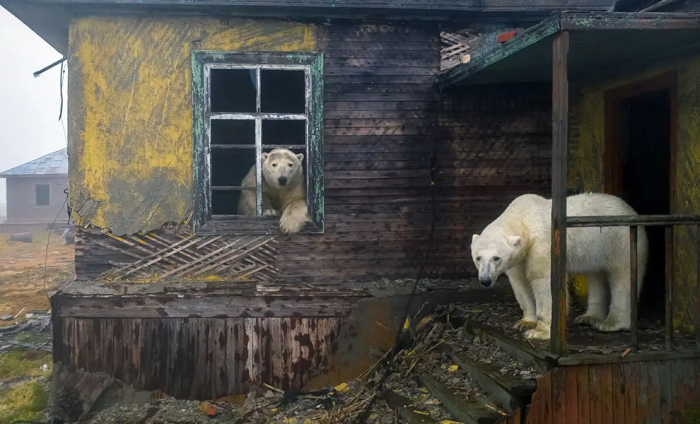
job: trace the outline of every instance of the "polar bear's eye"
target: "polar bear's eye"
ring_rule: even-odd
[[[277,163],[273,163],[272,165],[273,167],[277,167]]]
[[[479,257],[478,255],[476,258],[477,261],[480,261],[481,259],[480,255]]]
[[[494,259],[493,260],[497,262],[501,259],[500,257],[496,256],[492,258]]]
[[[289,167],[293,167],[293,164],[291,163],[288,164]]]

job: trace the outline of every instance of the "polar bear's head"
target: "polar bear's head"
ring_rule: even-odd
[[[277,190],[283,190],[287,188],[293,188],[303,181],[303,170],[302,166],[303,154],[295,154],[287,149],[275,149],[268,153],[262,153],[263,169],[263,177],[267,186]]]
[[[508,235],[502,232],[487,228],[481,235],[474,234],[472,238],[471,251],[473,260],[478,270],[478,276],[480,284],[484,287],[491,287],[497,281],[498,277],[514,265],[521,256],[522,248],[522,241],[520,236],[514,236]]]

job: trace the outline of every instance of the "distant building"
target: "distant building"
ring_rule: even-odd
[[[67,220],[67,214],[64,203],[66,196],[65,191],[68,185],[68,163],[67,148],[59,150],[1,173],[0,178],[6,178],[6,220],[0,223],[0,232],[5,233],[27,231],[47,230],[58,215],[57,224],[65,224]]]

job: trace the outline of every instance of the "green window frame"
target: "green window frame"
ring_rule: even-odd
[[[192,224],[194,232],[198,234],[275,234],[279,217],[268,217],[262,215],[262,178],[261,157],[263,150],[278,147],[304,149],[307,164],[305,172],[306,184],[306,201],[312,222],[302,230],[301,234],[324,233],[323,133],[323,57],[321,53],[298,52],[289,53],[263,52],[192,51],[193,139],[194,210]],[[218,190],[223,191],[246,190],[240,186],[212,186],[211,175],[211,154],[218,149],[252,149],[252,146],[211,145],[211,124],[213,120],[246,120],[255,122],[256,204],[257,216],[217,215],[212,214],[212,192]],[[256,91],[257,103],[255,112],[245,113],[211,112],[210,78],[212,69],[241,69],[248,70],[257,77]],[[304,71],[305,79],[305,114],[262,113],[260,107],[260,72],[265,69]],[[268,120],[306,120],[306,136],[305,145],[278,146],[274,145],[263,145],[261,132],[262,122]]]

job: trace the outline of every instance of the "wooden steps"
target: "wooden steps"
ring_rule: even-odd
[[[501,375],[496,367],[489,364],[485,364],[477,362],[465,355],[452,355],[454,362],[460,366],[464,371],[469,373],[474,380],[494,399],[506,408],[508,412],[513,412],[526,406],[530,401],[532,395],[536,389],[536,379],[520,380]]]
[[[464,326],[465,330],[474,335],[477,335],[502,349],[510,355],[515,357],[530,365],[536,369],[541,373],[545,373],[555,366],[556,362],[553,358],[546,356],[540,352],[524,343],[492,329],[473,322],[467,322]]]
[[[419,382],[430,391],[431,395],[442,402],[445,409],[447,409],[454,418],[466,424],[494,424],[504,416],[490,409],[480,403],[475,401],[469,402],[465,401],[452,390],[447,387],[436,379],[426,374],[420,374],[418,377]]]
[[[413,409],[410,405],[410,400],[403,396],[390,390],[386,392],[383,396],[384,399],[391,408],[395,410],[400,417],[406,422],[410,424],[437,424],[438,422],[429,415],[420,414]]]

